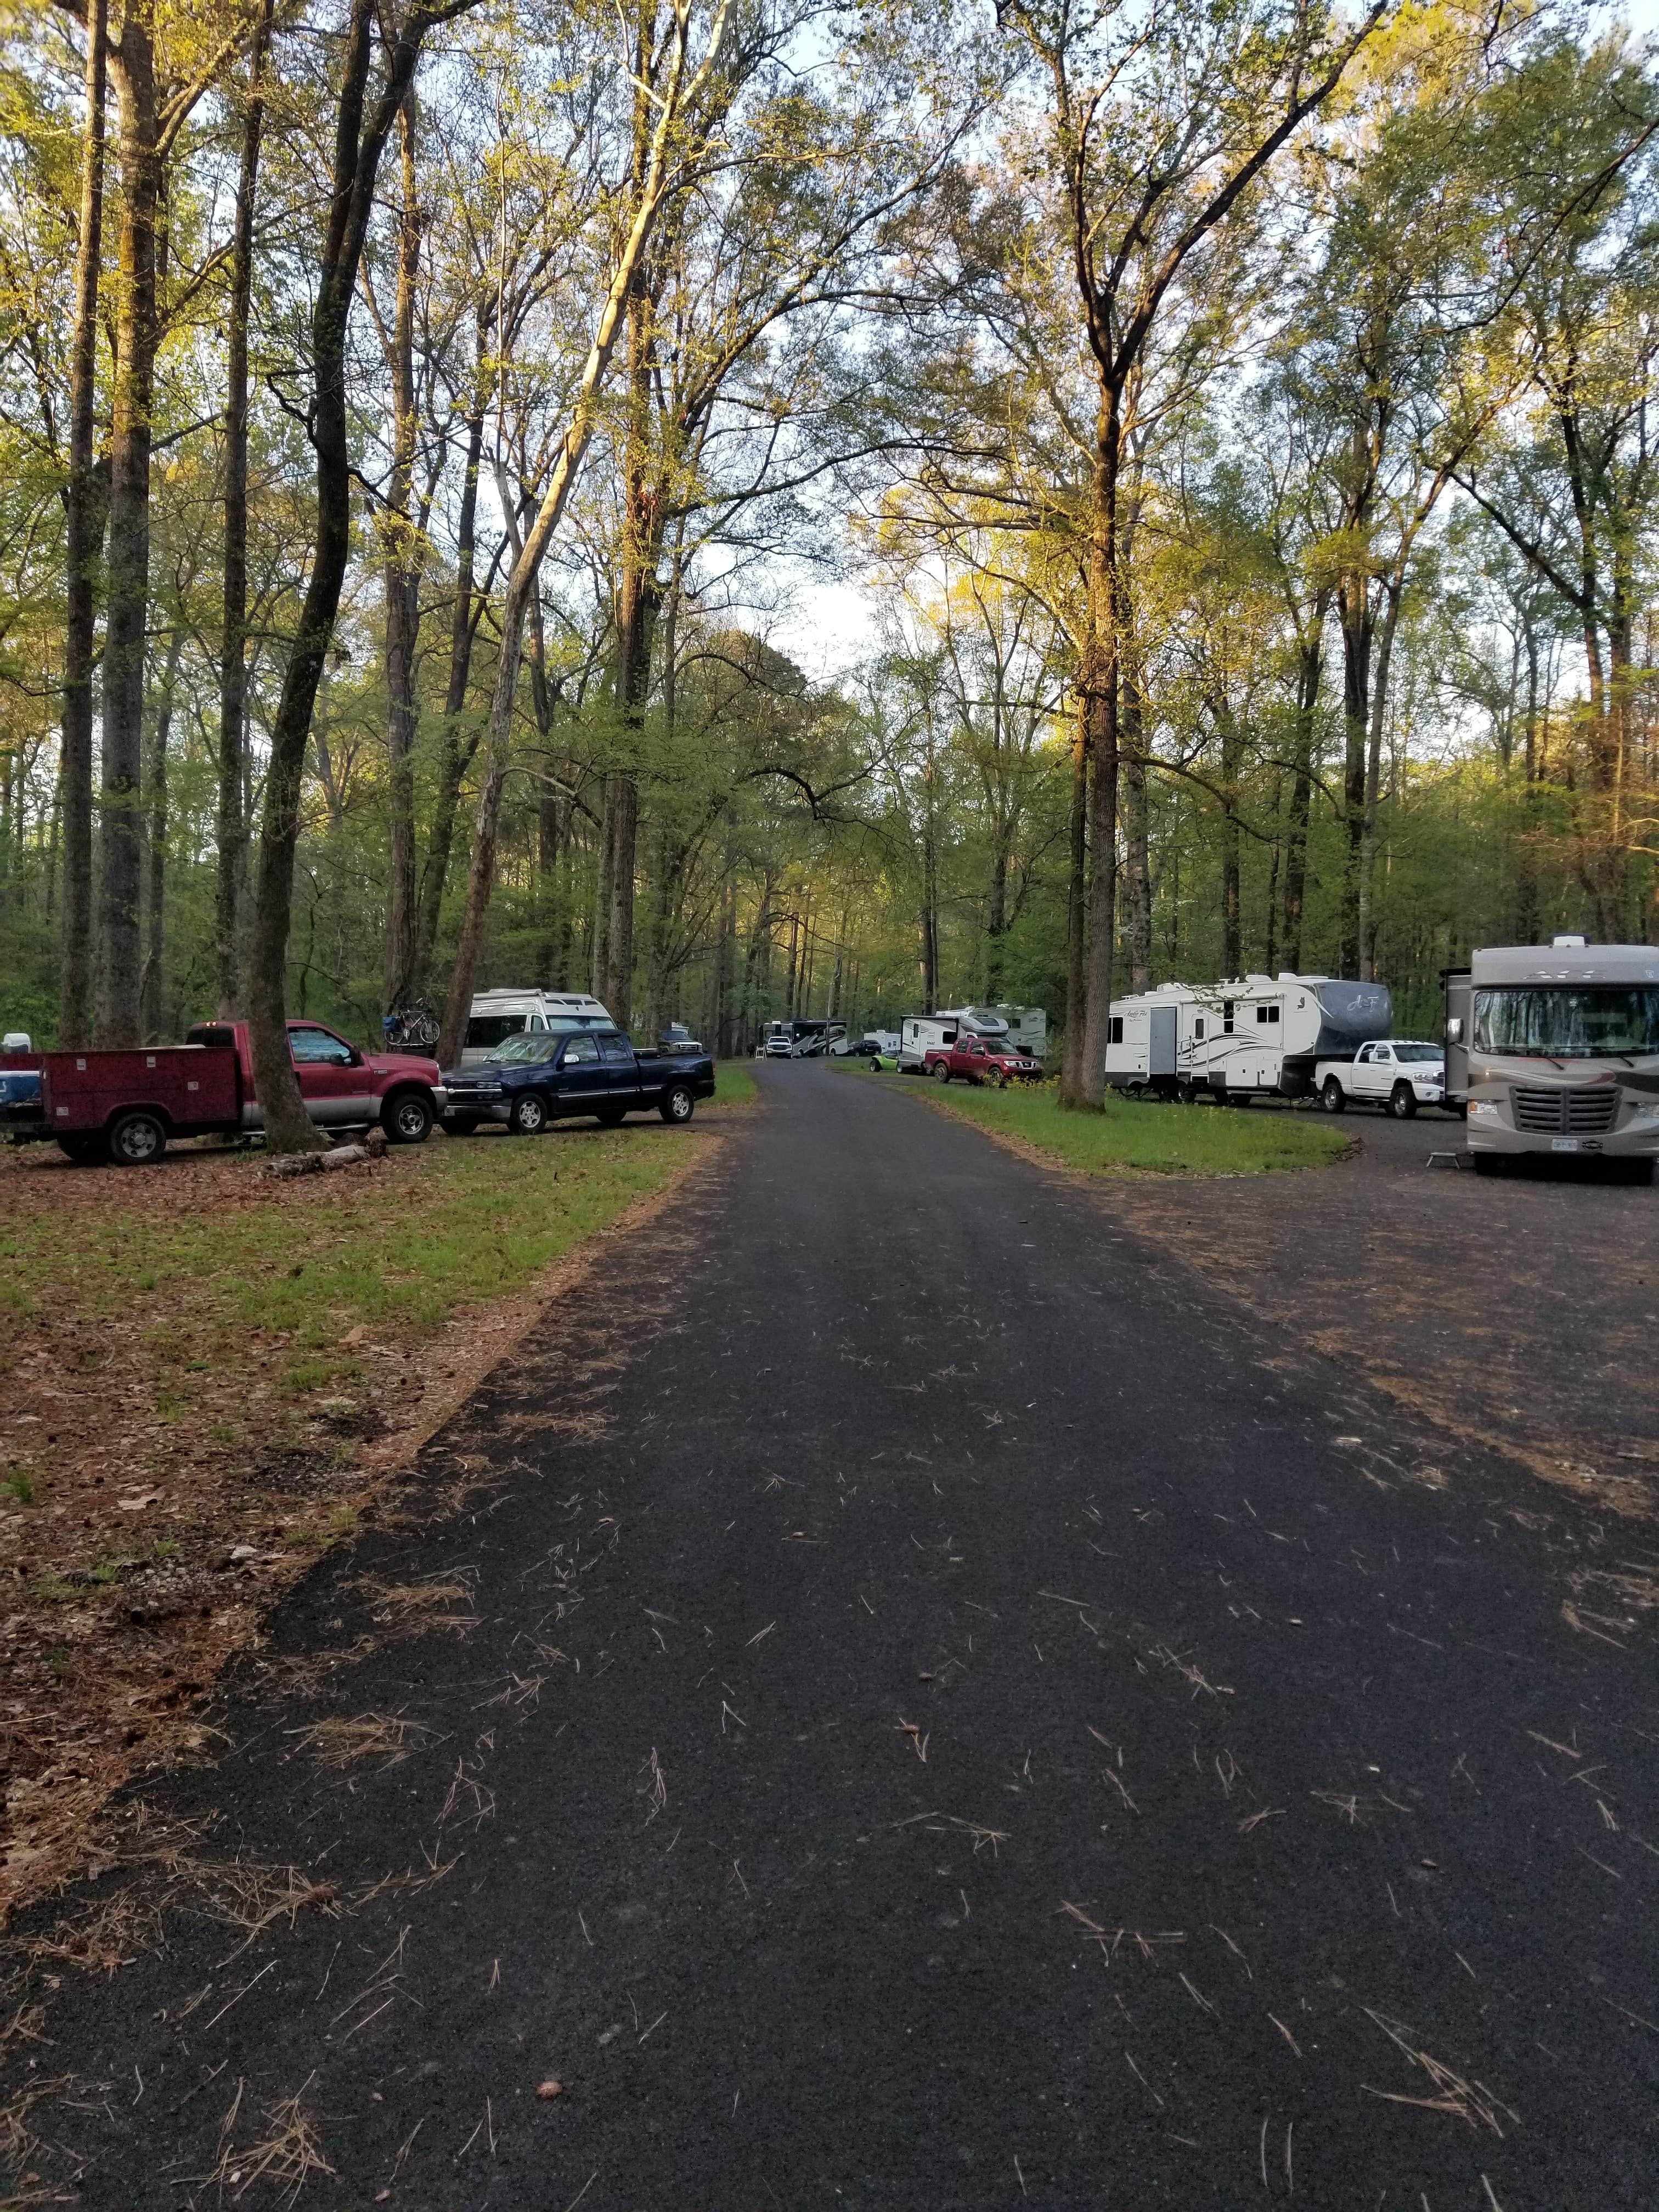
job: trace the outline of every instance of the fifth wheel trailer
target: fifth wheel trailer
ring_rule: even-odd
[[[1476,950],[1468,969],[1446,975],[1446,1101],[1467,1107],[1468,1148],[1476,1170],[1492,1173],[1506,1156],[1537,1153],[1623,1159],[1642,1179],[1650,1179],[1659,1151],[1659,947],[1588,945],[1583,938],[1563,937],[1549,945]]]
[[[1276,979],[1261,973],[1210,986],[1170,983],[1111,1003],[1105,1078],[1115,1087],[1175,1098],[1208,1091],[1226,1097],[1309,1095],[1319,1062],[1351,1060],[1364,1042],[1389,1036],[1392,1024],[1392,1000],[1385,986],[1282,971]]]

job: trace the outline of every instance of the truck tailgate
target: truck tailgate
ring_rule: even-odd
[[[42,1057],[44,1120],[52,1134],[102,1130],[117,1109],[144,1106],[158,1111],[173,1129],[238,1127],[241,1117],[239,1076],[235,1053],[195,1046],[143,1049],[48,1053]]]

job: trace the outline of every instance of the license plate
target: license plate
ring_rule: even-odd
[[[1573,1138],[1556,1138],[1552,1139],[1551,1151],[1556,1153],[1577,1153],[1580,1149],[1579,1140]]]

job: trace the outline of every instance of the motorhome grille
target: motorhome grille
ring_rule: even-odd
[[[1516,1089],[1511,1095],[1516,1129],[1529,1133],[1603,1134],[1611,1130],[1616,1119],[1619,1093],[1613,1085],[1600,1085],[1591,1088],[1555,1091]]]

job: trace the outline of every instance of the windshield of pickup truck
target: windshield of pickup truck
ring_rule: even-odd
[[[554,1034],[538,1033],[532,1036],[520,1036],[510,1040],[490,1055],[489,1065],[520,1065],[540,1063],[552,1057],[566,1032],[562,1030]]]
[[[1474,1044],[1478,1051],[1515,1056],[1567,1059],[1659,1056],[1659,987],[1523,985],[1482,988],[1474,992]]]
[[[1395,1042],[1393,1049],[1396,1061],[1406,1063],[1437,1063],[1443,1060],[1443,1054],[1441,1047],[1425,1042]]]

